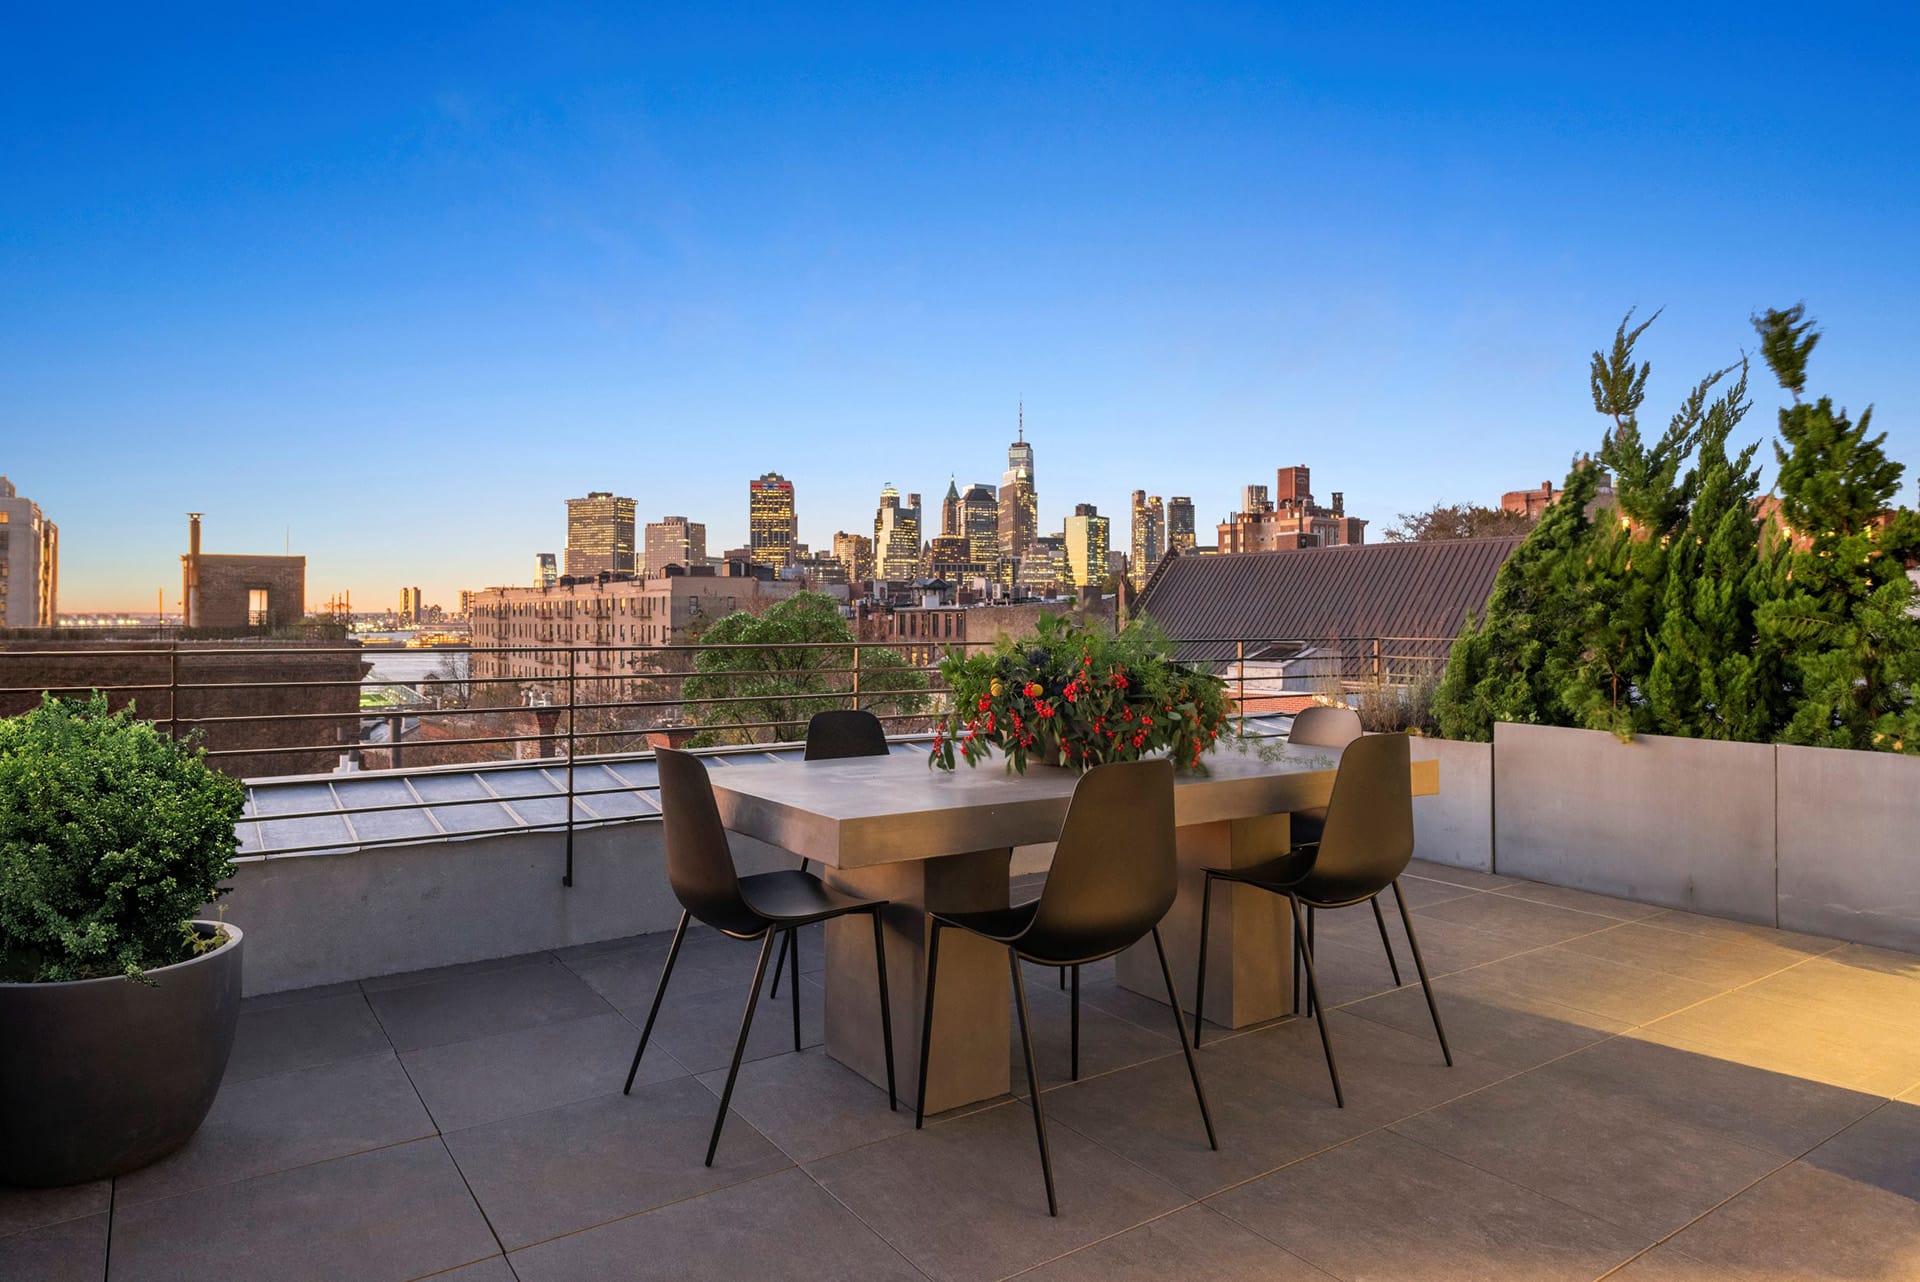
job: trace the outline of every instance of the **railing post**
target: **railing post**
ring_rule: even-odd
[[[178,642],[174,640],[169,647],[169,737],[177,741],[179,739],[178,694],[179,657]]]
[[[1380,638],[1376,637],[1371,640],[1372,654],[1372,672],[1373,682],[1376,687],[1382,683],[1383,674],[1382,661],[1382,647]]]
[[[860,660],[861,648],[856,639],[853,649],[852,672],[852,706],[855,711],[860,709]]]
[[[391,768],[396,769],[401,768],[403,747],[402,742],[404,727],[404,714],[392,714],[387,719],[392,743]]]
[[[1239,708],[1240,716],[1239,735],[1244,739],[1246,732],[1246,687],[1245,640],[1237,640],[1236,645],[1236,656],[1238,668]]]
[[[574,883],[574,814],[575,800],[574,767],[575,745],[575,662],[577,650],[570,645],[568,651],[566,723],[566,866],[562,884],[570,889]]]

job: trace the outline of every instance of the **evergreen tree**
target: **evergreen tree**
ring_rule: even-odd
[[[1920,751],[1920,624],[1909,612],[1914,593],[1905,568],[1920,550],[1920,517],[1910,510],[1888,511],[1904,469],[1884,454],[1885,434],[1870,435],[1871,407],[1855,421],[1825,397],[1805,403],[1807,359],[1820,338],[1800,305],[1754,317],[1764,357],[1793,402],[1780,411],[1777,455],[1780,529],[1775,534],[1780,571],[1771,581],[1776,593],[1758,609],[1760,659],[1776,661],[1784,681],[1784,741],[1822,746]]]

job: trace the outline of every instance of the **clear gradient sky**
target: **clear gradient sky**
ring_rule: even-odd
[[[1123,543],[1129,490],[1192,495],[1203,525],[1227,514],[1243,484],[1302,461],[1380,534],[1398,512],[1539,483],[1598,440],[1585,363],[1627,308],[1667,308],[1643,349],[1656,365],[1648,409],[1659,422],[1693,378],[1750,348],[1749,313],[1803,299],[1828,330],[1811,381],[1854,408],[1873,401],[1896,457],[1920,466],[1920,52],[1909,7],[1670,5],[1319,7],[959,6],[712,13],[624,3],[594,13],[450,6],[15,7],[0,63],[0,467],[62,527],[62,609],[176,607],[187,509],[207,512],[207,550],[305,553],[310,602],[349,588],[358,607],[389,605],[404,582],[451,608],[459,588],[528,580],[534,553],[564,543],[564,498],[600,488],[636,496],[643,519],[678,512],[706,522],[713,551],[745,540],[748,478],[774,468],[796,481],[803,540],[869,528],[883,482],[938,498],[949,479],[997,481],[1022,397],[1048,530],[1078,501],[1097,502]],[[1769,436],[1778,391],[1759,377],[1751,430]]]

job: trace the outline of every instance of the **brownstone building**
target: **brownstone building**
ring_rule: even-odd
[[[201,514],[189,513],[189,552],[182,557],[184,623],[187,628],[224,629],[270,629],[294,625],[304,617],[305,557],[297,556],[212,555],[201,552]]]
[[[1217,526],[1217,546],[1220,553],[1262,552],[1363,544],[1366,520],[1348,516],[1344,510],[1344,493],[1335,490],[1327,507],[1314,502],[1308,466],[1281,467],[1277,472],[1274,496],[1270,501],[1263,486],[1246,486],[1245,507]]]

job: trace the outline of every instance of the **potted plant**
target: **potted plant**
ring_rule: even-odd
[[[203,750],[177,742],[96,693],[86,700],[45,698],[38,709],[0,721],[0,1030],[0,1183],[50,1187],[112,1176],[154,1161],[184,1144],[202,1122],[219,1088],[236,1030],[241,990],[241,932],[232,926],[194,918],[231,873],[244,790],[206,765]]]
[[[1225,682],[1175,662],[1165,636],[1140,619],[1118,632],[1042,612],[1035,637],[1017,643],[1003,638],[993,651],[972,655],[950,654],[939,667],[954,696],[953,709],[936,728],[931,764],[952,770],[960,759],[972,766],[998,747],[1010,771],[1023,774],[1029,761],[1078,769],[1165,752],[1179,769],[1197,771],[1229,719]]]

